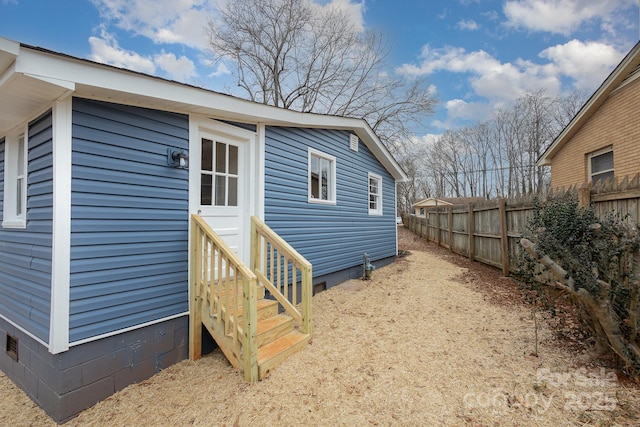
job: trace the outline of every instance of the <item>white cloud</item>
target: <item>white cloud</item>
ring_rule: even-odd
[[[542,51],[539,56],[550,60],[556,68],[558,73],[569,77],[573,79],[575,88],[585,90],[594,90],[603,81],[613,68],[617,65],[625,53],[617,51],[613,46],[598,42],[583,42],[575,39],[563,44],[550,47]]]
[[[427,133],[429,134],[418,135],[414,134],[409,137],[408,145],[407,143],[404,148],[409,150],[402,155],[398,155],[394,154],[397,158],[401,159],[405,157],[410,157],[421,156],[426,152],[424,151],[428,149],[434,145],[443,134],[439,134]]]
[[[483,97],[494,103],[511,101],[516,99],[526,91],[534,91],[544,88],[551,92],[558,92],[560,88],[560,80],[556,69],[548,65],[540,65],[527,61],[519,60],[512,63],[502,63],[498,60],[483,50],[468,52],[463,48],[450,46],[439,49],[433,49],[428,45],[423,48],[420,58],[420,65],[405,64],[396,70],[402,74],[414,76],[428,75],[441,71],[468,75],[468,82],[476,95]]]
[[[311,0],[311,4],[326,10],[336,9],[345,13],[352,23],[361,31],[365,28],[364,16],[365,8],[364,0],[360,2],[353,2],[350,0],[331,0],[322,6],[317,0]]]
[[[430,45],[425,45],[420,55],[421,62],[419,66],[411,64],[404,64],[396,70],[403,74],[415,76],[427,75],[443,70],[460,73],[472,72],[481,73],[492,69],[500,65],[498,61],[482,50],[467,53],[464,48],[448,46],[438,49],[432,49]]]
[[[470,20],[460,20],[456,25],[457,28],[462,30],[473,31],[477,30],[481,27],[472,19]]]
[[[214,10],[214,2],[205,0],[92,0],[103,18],[113,22],[118,28],[147,37],[155,43],[179,43],[199,49],[206,48],[206,38],[204,29]]]
[[[431,123],[434,127],[445,130],[454,128],[463,123],[474,123],[488,121],[491,117],[492,108],[499,107],[503,104],[499,103],[490,105],[485,102],[469,102],[459,99],[454,99],[446,102],[444,106],[447,114],[445,120],[435,120]]]
[[[508,102],[516,99],[526,92],[533,92],[543,89],[552,95],[560,93],[568,80],[574,88],[584,90],[595,90],[625,54],[612,46],[601,42],[582,42],[578,40],[572,40],[567,43],[550,47],[539,53],[539,57],[547,61],[540,63],[522,59],[503,63],[483,50],[468,52],[463,48],[450,46],[435,49],[427,45],[423,47],[418,64],[404,64],[395,71],[405,75],[416,76],[432,75],[437,72],[447,72],[461,75],[465,75],[474,95],[484,98],[493,103]]]
[[[588,21],[597,20],[601,21],[603,26],[608,26],[610,22],[616,20],[616,12],[629,6],[633,6],[636,0],[510,0],[504,3],[503,11],[508,20],[507,25],[534,31],[541,31],[568,35],[582,24]]]
[[[177,58],[175,54],[162,51],[160,54],[154,55],[154,61],[158,67],[165,71],[168,77],[174,80],[185,82],[194,77],[197,76],[195,64],[191,60],[184,56]]]
[[[89,42],[91,49],[90,59],[94,61],[111,65],[152,75],[157,75],[159,69],[163,77],[178,81],[185,82],[197,76],[196,67],[192,61],[184,56],[177,57],[174,53],[162,51],[152,56],[144,56],[132,51],[121,48],[114,36],[103,30],[100,37],[93,36],[89,38]]]
[[[156,67],[152,59],[141,55],[137,53],[120,48],[117,42],[113,36],[103,31],[100,37],[90,37],[89,42],[91,49],[90,59],[94,61],[149,74],[155,74]]]
[[[210,77],[218,77],[227,75],[231,75],[231,71],[228,68],[224,63],[220,62],[212,73],[209,74]]]
[[[593,91],[624,56],[624,52],[611,45],[601,42],[585,42],[577,40],[572,40],[566,43],[548,47],[539,53],[540,61],[536,62],[519,58],[511,62],[503,62],[482,50],[467,52],[464,48],[448,46],[441,48],[433,48],[428,45],[424,46],[417,64],[405,64],[395,70],[403,75],[418,76],[447,73],[458,76],[451,80],[465,79],[469,89],[468,93],[460,98],[445,100],[443,104],[446,111],[446,118],[434,121],[432,125],[437,128],[448,129],[465,122],[487,120],[491,110],[503,107],[528,92],[543,90],[551,96],[559,94],[570,85],[575,89]]]

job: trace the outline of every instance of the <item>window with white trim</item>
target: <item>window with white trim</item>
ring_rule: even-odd
[[[382,215],[382,177],[372,173],[368,173],[368,184],[369,206],[369,215]]]
[[[28,146],[27,135],[28,135],[26,128],[22,133],[11,134],[6,136],[5,141],[5,157],[4,162],[5,166],[4,177],[4,205],[2,227],[7,228],[26,228],[26,222],[27,175],[27,152]]]
[[[591,182],[595,183],[599,180],[603,182],[608,178],[613,181],[614,175],[613,148],[609,147],[602,150],[597,151],[588,155],[589,175]]]
[[[336,158],[332,156],[311,148],[308,148],[308,202],[315,203],[336,204]]]

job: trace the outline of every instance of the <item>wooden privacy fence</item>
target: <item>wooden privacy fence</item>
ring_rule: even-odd
[[[534,194],[512,197],[464,205],[431,208],[427,210],[425,218],[408,215],[403,216],[403,224],[415,233],[468,258],[502,269],[503,276],[508,276],[517,269],[517,260],[523,252],[519,242],[534,211]],[[593,186],[572,187],[568,189],[559,189],[538,197],[546,200],[576,193],[581,206],[593,206],[598,216],[603,217],[612,212],[627,217],[627,220],[636,224],[640,221],[640,172],[631,179],[626,177],[622,180],[606,181]]]

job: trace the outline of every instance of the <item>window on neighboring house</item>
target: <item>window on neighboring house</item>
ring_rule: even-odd
[[[4,177],[4,205],[2,226],[5,228],[26,228],[26,207],[27,185],[27,149],[28,145],[26,131],[20,134],[8,135],[5,139],[5,157],[4,162],[5,166]]]
[[[370,172],[368,176],[369,186],[369,215],[382,215],[382,178],[379,176],[371,173]]]
[[[336,158],[316,150],[309,148],[308,155],[308,198],[309,202],[317,203],[336,204]]]
[[[611,147],[595,152],[589,155],[589,172],[590,178],[593,183],[600,181],[604,182],[608,178],[613,181],[614,174],[613,151]]]
[[[420,215],[425,215],[425,208],[423,207],[421,207],[419,211],[420,213]]]

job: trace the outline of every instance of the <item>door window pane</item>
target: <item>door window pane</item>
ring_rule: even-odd
[[[237,175],[238,173],[238,147],[230,144],[229,149],[229,174]]]
[[[212,205],[212,175],[206,174],[201,174],[201,205]]]
[[[227,145],[218,141],[216,144],[216,172],[222,173],[226,173],[226,149]]]
[[[213,147],[213,141],[206,139],[202,139],[202,147],[201,151],[202,151],[201,155],[202,163],[201,170],[212,171],[212,165],[213,157],[212,159],[213,151],[212,153]]]
[[[229,177],[228,182],[228,200],[227,205],[230,206],[237,206],[238,204],[238,178],[236,177]]]
[[[219,175],[215,177],[215,206],[226,206],[226,177]]]

